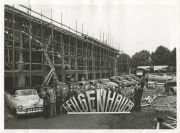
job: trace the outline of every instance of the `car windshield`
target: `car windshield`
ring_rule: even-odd
[[[176,86],[176,82],[169,82],[165,85],[168,87],[172,86]]]
[[[37,94],[36,90],[17,90],[15,94],[16,96],[20,96],[31,95],[37,95]]]

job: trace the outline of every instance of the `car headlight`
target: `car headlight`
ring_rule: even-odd
[[[17,107],[19,108],[17,109],[22,109],[24,107],[21,105]]]

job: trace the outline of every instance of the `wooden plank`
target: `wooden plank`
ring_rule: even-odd
[[[172,124],[168,124],[172,126],[173,125],[177,125],[177,123],[170,123]]]
[[[176,128],[166,123],[162,123],[163,125],[171,129],[175,129]]]
[[[172,120],[177,121],[175,118],[168,116],[166,117]]]
[[[141,105],[141,107],[144,107],[152,105],[150,104],[143,104],[145,105]]]

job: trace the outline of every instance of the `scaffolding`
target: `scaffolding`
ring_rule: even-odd
[[[104,43],[96,39],[91,37],[72,29],[67,30],[60,26],[54,25],[56,21],[49,19],[54,23],[49,23],[42,19],[43,15],[39,13],[40,18],[35,17],[27,13],[13,7],[6,5],[5,8],[5,19],[4,17],[5,25],[4,29],[5,51],[5,88],[20,88],[19,84],[24,79],[24,86],[32,87],[38,85],[43,84],[43,81],[47,81],[46,80],[47,75],[51,76],[51,72],[56,73],[59,81],[59,83],[64,83],[66,75],[71,74],[75,81],[81,80],[82,77],[89,79],[95,79],[104,78],[116,75],[116,59],[119,51]],[[50,85],[51,84],[57,83],[56,79],[52,79],[48,81]],[[70,70],[64,69],[66,66],[70,67]],[[42,49],[42,47],[47,49],[45,53]],[[49,59],[52,62],[50,63],[47,58],[47,54]],[[12,86],[8,86],[11,82]],[[50,67],[48,66],[53,66],[54,68]],[[33,12],[30,8],[29,10]]]

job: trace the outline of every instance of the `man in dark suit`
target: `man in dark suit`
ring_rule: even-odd
[[[43,112],[44,118],[48,118],[49,116],[50,102],[50,96],[48,92],[48,88],[46,88],[44,89],[43,102]]]
[[[137,82],[139,83],[135,86],[134,91],[134,110],[137,111],[141,111],[141,103],[143,91],[143,87],[142,89],[143,86],[141,82]]]

